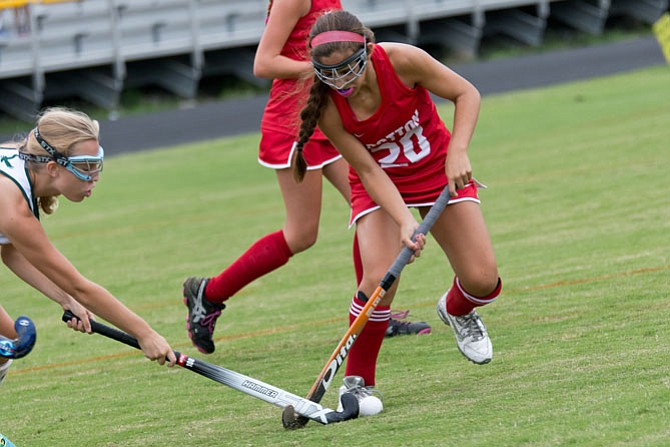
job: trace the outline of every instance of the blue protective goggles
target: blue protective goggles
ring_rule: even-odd
[[[102,146],[98,146],[98,153],[96,156],[84,155],[67,157],[67,163],[64,167],[75,175],[79,179],[85,181],[91,181],[94,176],[102,172],[103,166],[104,150]]]
[[[93,156],[89,155],[72,156],[68,157],[59,152],[41,137],[39,131],[36,127],[33,132],[37,142],[51,155],[51,157],[41,156],[19,152],[19,157],[24,160],[40,163],[46,163],[53,161],[62,166],[72,173],[78,179],[84,181],[91,181],[95,175],[99,174],[103,169],[104,150],[102,146],[99,146],[97,155]]]

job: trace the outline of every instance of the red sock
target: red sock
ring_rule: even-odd
[[[355,234],[353,244],[353,248],[352,250],[354,266],[356,278],[356,288],[360,285],[363,275],[363,268],[360,250],[356,233]]]
[[[356,340],[349,352],[346,368],[345,376],[350,376],[354,375],[363,377],[366,386],[375,386],[376,361],[384,338],[390,316],[390,306],[377,306],[363,330]],[[349,319],[351,324],[359,314],[365,303],[354,296],[350,309]]]
[[[449,290],[447,296],[447,312],[452,315],[457,316],[462,316],[467,314],[475,308],[488,304],[496,299],[501,292],[502,286],[502,282],[499,277],[495,290],[485,297],[477,297],[464,290],[457,277],[455,277],[452,287]]]
[[[256,279],[286,264],[292,255],[291,251],[283,235],[283,230],[269,234],[257,241],[241,256],[232,264],[217,276],[210,279],[205,290],[205,295],[209,301],[220,303],[231,297],[242,288]]]

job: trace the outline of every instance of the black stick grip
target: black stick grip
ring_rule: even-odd
[[[90,320],[92,330],[94,332],[120,342],[137,349],[141,350],[139,343],[135,338],[126,333],[93,320]],[[66,323],[73,319],[77,319],[79,318],[70,311],[65,311],[61,319]]]

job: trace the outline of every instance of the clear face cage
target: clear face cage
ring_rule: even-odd
[[[354,82],[359,77],[363,74],[367,64],[367,52],[365,44],[362,48],[338,64],[332,65],[328,65],[322,64],[314,60],[312,62],[315,73],[322,82],[332,88],[339,90],[344,90]]]

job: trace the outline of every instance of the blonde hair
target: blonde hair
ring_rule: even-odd
[[[62,107],[52,107],[41,112],[37,119],[36,126],[41,137],[60,153],[65,156],[70,156],[73,146],[81,142],[91,140],[99,141],[99,123],[82,112]],[[25,153],[38,156],[52,156],[38,143],[32,130],[19,146],[19,151]],[[53,213],[57,207],[57,196],[37,197],[40,208],[47,214]],[[33,171],[41,169],[45,165],[31,161],[26,161],[28,169]]]

